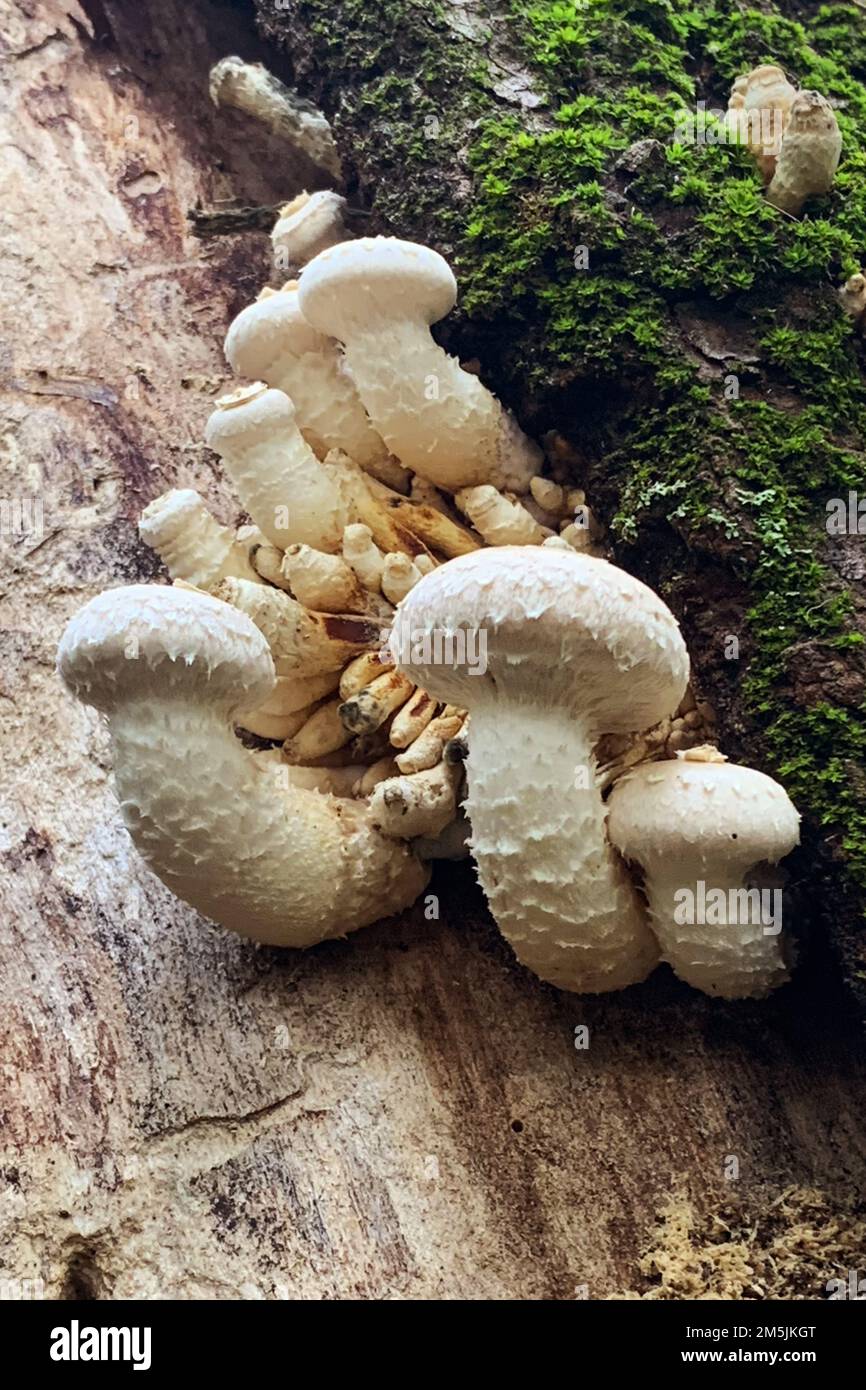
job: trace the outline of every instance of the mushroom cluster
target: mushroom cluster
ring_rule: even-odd
[[[826,98],[814,90],[799,91],[789,82],[781,68],[772,64],[763,64],[734,80],[730,94],[727,117],[728,130],[735,141],[746,145],[755,159],[765,183],[767,201],[783,211],[797,217],[808,198],[827,193],[832,186],[841,155],[842,141],[835,113]]]
[[[611,990],[645,978],[661,956],[709,993],[762,994],[785,977],[777,942],[751,954],[748,969],[727,958],[692,970],[664,930],[666,908],[647,907],[629,862],[644,862],[628,837],[616,849],[607,831],[608,792],[649,765],[680,769],[683,752],[714,737],[714,715],[688,686],[688,657],[675,619],[656,594],[607,561],[603,532],[553,447],[546,458],[478,377],[437,345],[429,329],[456,301],[456,281],[445,259],[429,248],[385,236],[346,241],[333,196],[324,208],[302,194],[280,217],[273,236],[277,260],[300,268],[299,277],[263,292],[231,323],[224,351],[241,384],[218,401],[205,429],[251,521],[234,530],[219,523],[192,489],[172,490],[150,503],[141,517],[140,535],[160,556],[174,584],[115,589],[91,601],[67,626],[59,651],[59,671],[74,694],[108,716],[122,816],[143,857],[173,892],[225,926],[272,945],[306,946],[353,930],[409,906],[429,881],[429,859],[473,853],[493,914],[521,960],[544,979],[577,992]]]

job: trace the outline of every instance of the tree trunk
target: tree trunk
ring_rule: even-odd
[[[835,829],[861,796],[856,777],[857,649],[835,639],[863,613],[856,541],[821,538],[822,491],[857,447],[858,347],[836,311],[832,285],[853,188],[846,183],[797,230],[753,202],[751,221],[726,190],[753,187],[753,176],[731,151],[704,151],[712,187],[673,202],[670,170],[653,146],[613,166],[657,110],[639,73],[635,118],[553,113],[582,90],[614,103],[624,74],[642,60],[676,86],[681,6],[638,43],[625,17],[590,42],[481,8],[349,3],[259,5],[266,35],[284,45],[263,47],[244,9],[171,0],[144,5],[3,2],[6,54],[2,387],[4,482],[2,915],[2,1277],[43,1281],[46,1297],[574,1297],[720,1287],[708,1232],[719,1212],[750,1241],[751,1269],[792,1268],[780,1295],[821,1298],[845,1248],[821,1233],[834,1213],[852,1241],[863,1236],[852,1205],[862,1186],[861,1068],[831,973],[814,947],[795,984],[764,1005],[722,1005],[682,987],[664,970],[642,987],[597,1000],[561,995],[518,969],[485,911],[468,866],[440,870],[431,907],[302,954],[257,949],[196,917],[146,872],[120,826],[100,721],[64,695],[52,669],[56,640],[71,613],[102,587],[160,576],[134,525],[146,502],[172,484],[197,486],[227,521],[238,507],[200,435],[225,371],[220,345],[227,323],[269,275],[266,236],[255,230],[199,241],[186,222],[195,205],[272,205],[317,182],[314,167],[208,99],[208,66],[229,52],[266,62],[333,113],[353,200],[373,207],[371,226],[429,240],[457,259],[464,308],[443,331],[539,433],[555,428],[572,446],[575,476],[612,529],[621,561],[659,587],[684,621],[702,688],[718,704],[727,752],[778,770],[813,819],[797,871],[834,921],[837,946],[854,972],[856,856]],[[741,51],[689,64],[709,95],[766,46],[798,72],[788,27],[769,48],[731,11]],[[695,1209],[665,1279],[637,1258],[655,1239],[656,1213],[672,1192]],[[720,381],[737,366],[742,403],[725,406]],[[842,394],[828,407],[814,398],[832,372]],[[846,583],[853,594],[850,617],[826,598]],[[724,633],[741,639],[739,664],[723,661]],[[589,247],[589,270],[575,270],[576,246]],[[689,35],[690,52],[706,52],[707,35]],[[760,263],[761,282],[733,290]],[[657,263],[659,226],[671,261]],[[752,1274],[749,1298],[771,1289]]]

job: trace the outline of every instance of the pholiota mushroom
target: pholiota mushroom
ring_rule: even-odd
[[[656,964],[658,951],[636,890],[605,836],[605,810],[596,776],[595,745],[601,735],[648,727],[674,711],[686,688],[690,663],[674,616],[651,590],[608,562],[554,547],[499,547],[453,559],[422,579],[399,606],[390,645],[398,666],[431,695],[469,710],[472,723],[466,764],[472,851],[491,911],[521,961],[545,980],[575,992],[603,992],[641,981]]]
[[[221,457],[236,486],[240,500],[268,540],[283,550],[290,543],[306,543],[329,553],[339,549],[345,524],[351,519],[336,486],[300,432],[292,401],[281,391],[270,389],[260,382],[220,398],[206,425],[206,441]]]
[[[304,947],[349,932],[411,905],[426,884],[428,873],[403,840],[386,837],[376,828],[368,804],[333,797],[296,785],[277,765],[248,751],[234,735],[230,722],[245,709],[259,707],[274,687],[274,665],[264,636],[248,617],[229,605],[195,590],[150,586],[130,586],[106,592],[90,601],[68,624],[57,655],[60,675],[75,696],[109,716],[117,792],[125,825],[143,858],[171,891],[215,921],[253,939],[274,945]]]
[[[538,472],[541,454],[486,387],[432,340],[429,326],[449,312],[456,300],[456,281],[446,260],[430,248],[393,238],[377,237],[345,242],[319,253],[300,276],[299,301],[302,314],[315,329],[344,343],[346,363],[374,427],[404,466],[448,490],[487,483],[526,493],[532,476]]]
[[[781,890],[746,886],[746,876],[761,863],[775,864],[799,843],[799,816],[783,787],[763,773],[727,762],[716,751],[697,748],[674,760],[640,766],[617,781],[609,800],[609,836],[622,855],[643,867],[653,928],[665,959],[681,979],[707,993],[729,998],[762,997],[788,979],[781,932]]]
[[[281,290],[263,290],[256,301],[243,309],[230,326],[224,345],[226,358],[237,374],[285,392],[294,404],[297,424],[305,439],[321,460],[335,447],[346,452],[354,461],[391,486],[405,488],[409,485],[403,469],[389,456],[387,448],[373,428],[348,373],[344,369],[339,344],[314,329],[301,315],[296,284],[292,281]]]

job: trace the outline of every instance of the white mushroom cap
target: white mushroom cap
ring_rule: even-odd
[[[678,862],[688,866],[693,878],[703,870],[725,868],[732,878],[763,862],[775,864],[798,844],[800,816],[783,787],[761,772],[726,762],[702,762],[685,758],[643,765],[619,780],[610,796],[608,828],[611,840],[624,856],[652,872],[663,864],[669,877]]]
[[[225,356],[235,373],[258,381],[271,375],[271,369],[287,354],[296,356],[328,349],[328,340],[308,323],[300,311],[297,286],[263,294],[236,317],[229,328],[224,345]]]
[[[208,419],[205,430],[205,441],[210,448],[220,453],[224,444],[238,444],[248,437],[251,441],[260,431],[268,432],[277,426],[289,424],[295,420],[295,405],[284,392],[268,388],[263,382],[259,381],[249,386],[242,387],[218,399],[215,410]]]
[[[351,334],[351,325],[389,317],[416,318],[428,325],[443,317],[455,304],[457,292],[456,282],[450,267],[443,257],[430,248],[393,238],[377,237],[345,242],[322,252],[304,268],[300,276],[299,299],[304,317],[321,332],[342,340]]]
[[[343,222],[343,214],[347,201],[333,190],[321,190],[309,195],[304,192],[283,208],[271,234],[274,251],[282,253],[291,265],[299,266],[325,247],[342,241],[347,235]]]
[[[274,667],[266,639],[246,615],[209,595],[192,590],[136,584],[106,591],[86,604],[69,622],[58,647],[58,670],[66,685],[81,701],[109,714],[119,702],[132,697],[146,699],[163,694],[170,688],[187,687],[197,700],[223,708],[228,716],[261,704],[275,684]]]
[[[399,605],[390,644],[401,669],[437,699],[470,709],[486,686],[501,687],[515,699],[572,704],[580,709],[589,728],[601,732],[626,732],[650,727],[672,711],[686,692],[690,662],[677,622],[661,599],[643,583],[604,560],[555,548],[505,546],[478,551],[453,559],[423,578]],[[460,629],[479,629],[486,639],[486,673],[472,675],[472,666],[436,664],[436,642],[427,644],[435,660],[425,660],[424,639],[438,632],[452,635]]]

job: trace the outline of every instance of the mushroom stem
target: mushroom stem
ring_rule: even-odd
[[[343,529],[350,519],[336,486],[298,429],[293,402],[283,393],[257,383],[221,398],[207,423],[206,441],[221,457],[237,489],[241,503],[270,542],[284,551],[290,543],[301,542],[332,553],[340,547]]]
[[[490,482],[524,493],[541,460],[541,450],[527,439],[489,390],[431,339],[430,325],[454,307],[457,286],[447,262],[432,249],[392,238],[379,237],[343,243],[320,253],[303,271],[298,292],[303,316],[322,333],[338,338],[344,345],[347,365],[375,429],[405,466],[445,489]]]
[[[273,667],[264,637],[245,616],[205,594],[171,588],[135,586],[110,591],[91,601],[69,624],[59,647],[59,669],[71,691],[109,716],[117,791],[124,821],[142,857],[172,892],[215,921],[250,938],[274,945],[304,947],[348,932],[410,905],[424,886],[428,873],[401,843],[378,833],[366,805],[340,802],[279,780],[279,769],[261,763],[232,735],[231,720],[266,697],[273,683]]]
[[[605,838],[605,810],[596,783],[593,738],[572,709],[502,701],[478,702],[472,708],[472,736],[466,761],[468,792],[465,807],[472,829],[471,847],[479,878],[494,917],[521,962],[540,977],[564,989],[588,993],[619,989],[643,980],[655,966],[659,954],[626,869]],[[514,749],[531,748],[531,759],[515,758]]]
[[[198,587],[209,588],[227,576],[257,581],[258,575],[250,561],[249,550],[237,540],[233,531],[217,522],[207,509],[200,495],[192,489],[177,489],[159,496],[146,507],[139,521],[139,533],[143,541],[157,552],[173,579],[182,579]]]

